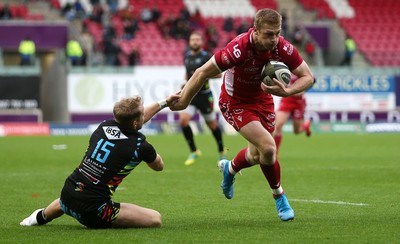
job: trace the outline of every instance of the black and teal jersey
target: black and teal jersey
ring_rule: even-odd
[[[193,55],[190,50],[185,53],[184,58],[184,62],[186,70],[186,75],[188,80],[189,80],[191,76],[192,76],[196,69],[200,67],[208,61],[212,56],[209,52],[205,51],[204,50],[197,54]],[[200,90],[200,92],[205,91],[210,89],[209,83],[208,79],[204,84]]]
[[[157,154],[153,146],[146,141],[146,137],[141,133],[130,128],[121,127],[115,120],[108,120],[101,123],[93,133],[90,138],[88,148],[80,164],[67,179],[64,187],[70,194],[83,201],[95,201],[99,200],[110,199],[117,188],[125,177],[138,165],[143,161],[149,163],[154,162],[157,156]]]

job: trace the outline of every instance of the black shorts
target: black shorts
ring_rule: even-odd
[[[75,196],[73,196],[64,188],[61,193],[60,202],[61,208],[65,214],[69,215],[78,220],[82,224],[90,228],[110,228],[113,223],[117,217],[120,210],[120,203],[115,202],[110,199],[102,201],[93,201],[87,202],[83,201]]]
[[[203,114],[211,114],[209,113],[213,112],[214,106],[214,98],[212,93],[210,90],[207,92],[200,91],[193,99],[190,104],[194,106]]]

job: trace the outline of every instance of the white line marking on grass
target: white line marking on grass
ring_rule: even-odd
[[[355,203],[339,201],[330,201],[318,200],[314,200],[296,199],[290,199],[290,201],[301,202],[309,202],[313,203],[330,204],[344,205],[361,206],[367,206],[370,204],[362,203]]]

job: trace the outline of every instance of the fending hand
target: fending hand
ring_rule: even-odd
[[[166,99],[167,106],[170,107],[174,105],[178,100],[180,97],[181,90],[179,90],[174,93],[169,95]]]

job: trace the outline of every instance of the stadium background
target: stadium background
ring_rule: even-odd
[[[258,9],[268,7],[276,9],[286,16],[287,30],[283,35],[295,44],[311,67],[319,82],[307,92],[308,107],[307,116],[313,119],[313,129],[316,133],[335,132],[400,132],[400,56],[396,55],[400,48],[397,40],[400,36],[400,27],[395,19],[400,9],[400,2],[393,0],[382,0],[378,7],[373,0],[204,0],[159,0],[137,1],[132,0],[108,1],[97,1],[81,0],[83,12],[65,12],[66,3],[74,4],[75,0],[47,0],[12,1],[2,0],[0,9],[8,4],[14,18],[0,21],[0,136],[21,135],[87,135],[96,123],[112,116],[110,112],[113,105],[119,98],[141,93],[146,103],[156,101],[177,89],[183,81],[184,71],[182,55],[186,47],[186,39],[181,36],[172,36],[169,31],[161,28],[168,18],[179,18],[184,7],[190,12],[190,29],[202,29],[207,34],[207,48],[212,51],[224,46],[235,34],[236,28],[242,23],[251,23],[251,18]],[[159,114],[144,128],[144,132],[150,134],[178,132],[177,114],[166,110]],[[26,36],[30,36],[35,42],[37,49],[35,61],[32,66],[19,66],[18,44]],[[64,52],[68,39],[78,39],[85,52],[85,65],[73,66]],[[347,34],[357,43],[357,51],[352,66],[340,66],[344,51],[344,40]],[[104,51],[109,29],[114,30],[113,43],[119,51],[114,62],[110,66]],[[142,9],[155,7],[159,10],[160,19],[146,23],[141,18]],[[126,19],[136,19],[138,27],[133,36],[125,36]],[[232,17],[234,30],[224,31],[224,22],[227,17]],[[206,130],[198,115],[193,122],[199,132]],[[213,91],[218,95],[221,81],[216,79],[211,81]],[[234,133],[231,127],[218,117],[226,133]],[[103,12],[100,20],[95,18],[99,7]],[[315,48],[310,54],[309,45]],[[284,128],[290,132],[290,125]],[[136,55],[132,64],[132,54]]]

